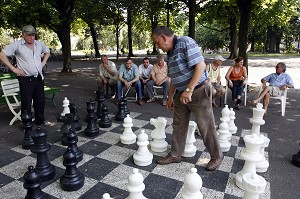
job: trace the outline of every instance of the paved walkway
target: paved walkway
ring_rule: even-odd
[[[272,99],[268,113],[264,118],[266,124],[261,127],[261,132],[267,133],[271,141],[268,150],[270,164],[269,171],[269,179],[271,186],[271,199],[281,199],[283,198],[296,199],[300,198],[299,187],[299,168],[290,163],[292,155],[298,152],[300,148],[298,143],[300,138],[299,125],[300,98],[298,89],[288,91],[288,101],[285,118],[280,115],[280,105]],[[47,128],[48,132],[55,132],[57,128],[56,118],[62,110],[61,104],[64,97],[68,97],[71,102],[75,103],[78,109],[78,113],[83,119],[86,114],[86,106],[85,102],[95,97],[94,92],[96,88],[95,80],[99,61],[72,61],[74,75],[66,76],[60,73],[62,62],[49,62],[46,77],[47,85],[60,88],[61,90],[57,97],[58,108],[53,108],[50,100],[47,100],[46,107],[46,112],[47,120],[53,124]],[[279,61],[285,61],[288,66],[287,72],[293,77],[296,87],[299,88],[300,82],[299,78],[300,66],[300,58],[279,59],[263,59],[249,59],[249,82],[255,84],[259,84],[261,78],[266,75],[275,71],[274,66]],[[23,139],[20,135],[20,122],[10,127],[8,124],[12,116],[7,107],[0,107],[0,123],[1,127],[0,138],[0,149],[8,149],[13,147]],[[154,117],[160,116],[171,117],[173,112],[165,110],[159,103],[146,104],[141,107],[134,103],[129,103],[129,109]],[[247,106],[236,112],[236,119],[235,123],[239,129],[252,129],[248,119],[252,117],[252,107]],[[221,108],[214,108],[216,123],[220,123],[219,119],[221,115]],[[227,69],[232,63],[232,61],[226,60],[222,69],[222,74],[226,73]],[[112,102],[107,104],[110,112],[115,113],[117,109]],[[253,97],[254,93],[249,92],[249,98]],[[142,56],[138,59],[141,64]],[[213,60],[208,57],[207,62]]]

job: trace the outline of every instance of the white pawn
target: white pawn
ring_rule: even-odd
[[[167,150],[168,143],[165,140],[166,137],[165,130],[166,125],[167,121],[164,117],[158,117],[157,119],[151,118],[149,123],[155,126],[155,129],[151,132],[151,136],[153,139],[154,140],[150,142],[151,150],[155,152],[163,152]]]
[[[230,117],[229,115],[230,121],[228,122],[229,126],[229,132],[232,134],[236,134],[237,130],[237,128],[234,122],[234,121],[236,117],[235,118],[235,113],[233,109],[234,108],[230,108]]]
[[[194,121],[190,121],[189,124],[189,126],[187,136],[185,147],[184,151],[182,156],[185,157],[191,157],[195,156],[197,149],[195,145],[192,143],[196,142],[195,136],[195,132],[197,125]]]
[[[246,173],[245,175],[244,173],[242,180],[242,184],[244,188],[245,192],[243,198],[244,199],[258,199],[260,194],[264,192],[266,187],[266,181],[263,177],[258,175],[255,173]]]
[[[226,120],[222,120],[222,122],[219,126],[219,128],[217,132],[218,132],[218,137],[221,151],[224,152],[228,152],[230,150],[231,144],[228,140],[229,134],[230,134],[229,129],[228,122],[227,124]]]
[[[145,184],[143,182],[143,176],[140,174],[138,169],[134,168],[133,171],[133,173],[129,176],[128,181],[127,189],[129,192],[129,196],[125,199],[147,199],[142,193],[145,188]]]
[[[70,113],[69,104],[70,104],[68,99],[67,98],[66,96],[63,101],[63,109],[64,107],[62,114],[61,112],[61,116],[65,116],[66,114]]]
[[[108,193],[104,193],[106,194],[103,194],[102,199],[112,199],[114,198],[111,198],[109,194]]]
[[[148,149],[149,140],[148,142],[148,136],[143,129],[142,131],[141,129],[141,133],[139,133],[138,138],[137,145],[139,146],[138,150],[134,153],[133,158],[135,164],[139,166],[147,166],[151,164],[153,159],[153,155]]]
[[[124,131],[122,135],[120,135],[121,143],[129,145],[130,144],[132,144],[136,142],[136,136],[133,132],[132,130],[133,122],[132,124],[132,119],[128,113],[127,115],[124,119],[124,125],[123,123]]]
[[[201,177],[197,174],[197,169],[195,168],[191,168],[189,173],[185,176],[184,181],[184,187],[182,193],[182,198],[185,199],[203,199],[203,196],[200,190],[202,186],[202,181]]]

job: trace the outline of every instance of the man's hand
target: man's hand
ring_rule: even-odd
[[[128,88],[133,84],[131,82],[127,82],[126,80],[125,84],[126,88]]]
[[[173,98],[169,97],[167,100],[167,104],[166,105],[167,109],[172,110],[173,110],[174,104],[173,102]]]
[[[181,95],[180,97],[180,101],[182,104],[186,104],[191,101],[193,100],[191,99],[192,93],[184,91]]]
[[[280,90],[284,90],[288,88],[288,86],[287,85],[283,85],[279,87]]]
[[[22,70],[18,68],[16,68],[14,67],[12,71],[13,72],[18,76],[26,76],[25,72]]]

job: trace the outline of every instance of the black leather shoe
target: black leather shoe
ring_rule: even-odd
[[[172,163],[180,163],[182,161],[182,157],[181,156],[177,157],[172,156],[170,153],[166,156],[167,157],[161,158],[156,162],[159,164],[164,165]]]

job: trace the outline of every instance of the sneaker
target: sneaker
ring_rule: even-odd
[[[167,102],[165,101],[164,100],[162,105],[165,106],[167,105]]]
[[[140,99],[139,98],[138,103],[141,107],[143,105],[143,101]]]
[[[155,98],[152,98],[148,100],[145,102],[150,103],[155,101]]]

